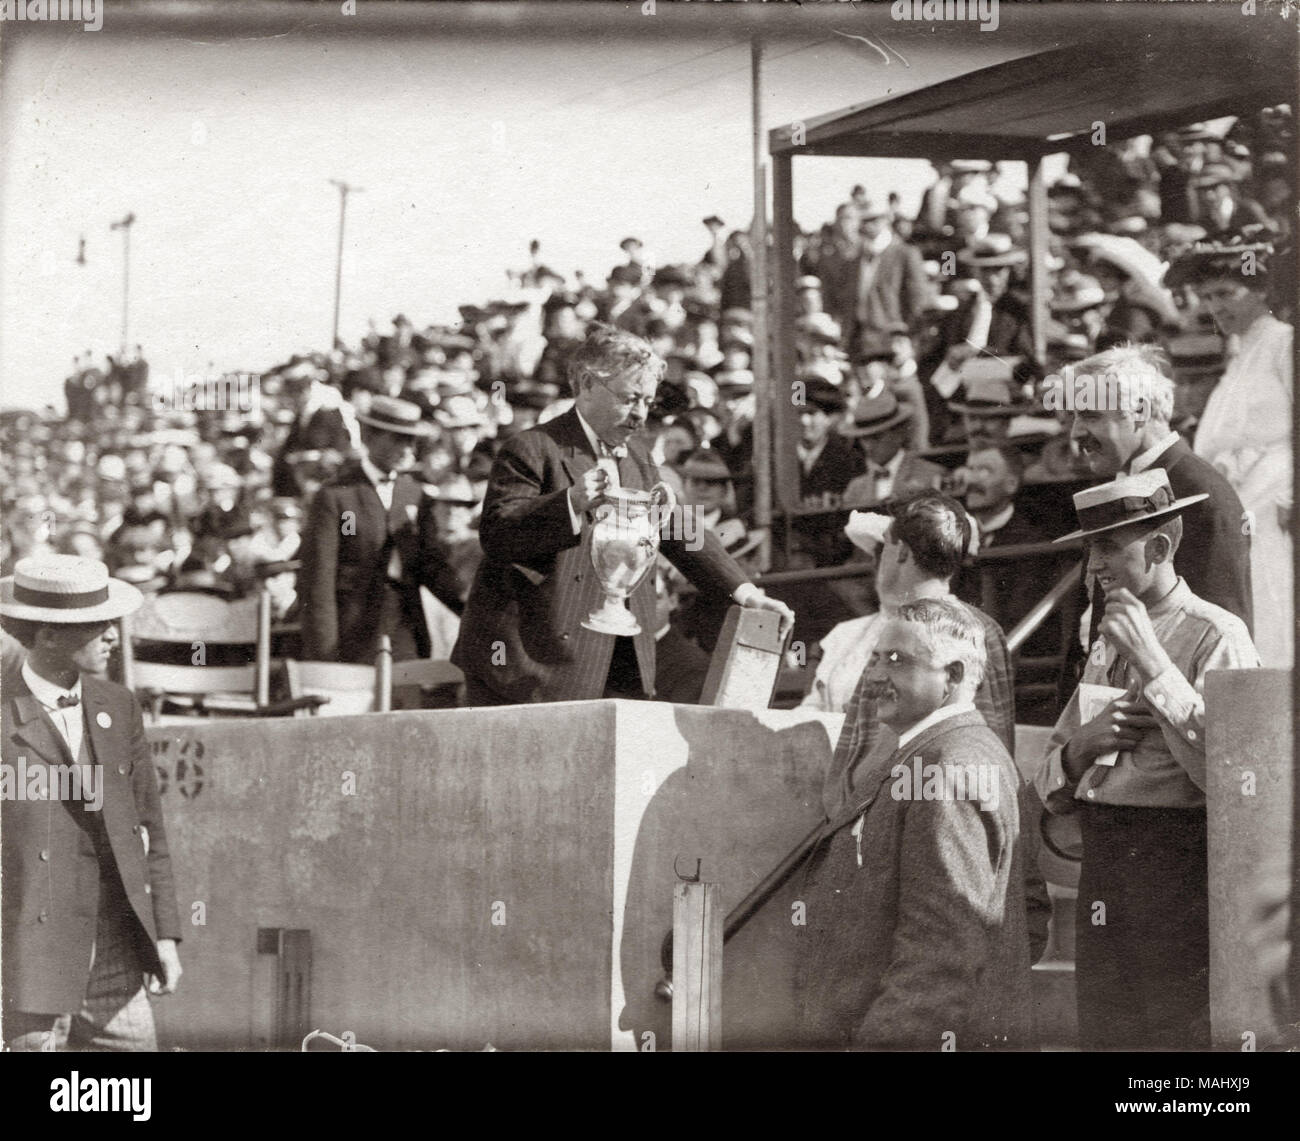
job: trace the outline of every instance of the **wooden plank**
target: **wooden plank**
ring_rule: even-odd
[[[673,1051],[678,1052],[720,1051],[722,1044],[721,1021],[723,932],[724,917],[719,885],[711,883],[685,882],[674,885],[673,910],[673,996],[672,1005]]]

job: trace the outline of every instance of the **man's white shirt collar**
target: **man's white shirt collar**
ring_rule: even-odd
[[[1010,520],[1014,512],[1014,503],[1008,503],[985,522],[979,523],[979,529],[981,536],[993,533],[1003,528]]]
[[[371,483],[377,487],[382,483],[387,483],[391,484],[395,482],[396,474],[386,475],[371,461],[368,455],[362,454],[360,461],[362,469]]]
[[[64,689],[42,677],[31,667],[30,662],[25,660],[21,668],[21,675],[32,693],[43,705],[52,710],[59,710],[58,699],[64,696],[71,695],[81,699],[82,689],[80,674],[71,689]]]
[[[602,448],[599,439],[592,428],[575,406],[575,413],[586,437],[591,447],[593,454],[599,458],[602,454]]]
[[[941,706],[900,735],[897,747],[898,751],[904,749],[919,735],[928,728],[945,720],[963,713],[975,711],[976,707],[972,702],[960,702],[952,705]]]
[[[1167,436],[1157,443],[1131,460],[1129,466],[1129,474],[1138,474],[1152,467],[1163,453],[1180,437],[1176,431],[1171,431]]]

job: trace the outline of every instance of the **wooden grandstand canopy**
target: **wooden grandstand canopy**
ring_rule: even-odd
[[[1173,129],[1195,121],[1242,114],[1294,99],[1297,81],[1295,30],[1279,19],[1275,36],[1259,35],[1260,25],[1243,18],[1237,28],[1219,22],[1213,31],[1182,23],[1129,38],[1091,38],[1067,47],[1048,48],[911,91],[777,128],[769,133],[771,154],[932,158],[963,157],[1027,159],[1090,145],[1095,122],[1104,122],[1108,141]]]

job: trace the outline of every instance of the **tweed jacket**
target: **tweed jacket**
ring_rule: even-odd
[[[505,702],[518,703],[595,699],[604,693],[615,642],[612,636],[584,629],[581,624],[605,597],[592,563],[589,525],[574,535],[567,493],[598,462],[574,408],[507,441],[494,461],[480,524],[483,553],[450,660]],[[698,587],[720,590],[728,595],[749,578],[702,525],[692,539],[670,521],[661,538],[660,551]],[[644,692],[652,694],[656,676],[654,575],[647,575],[627,599],[642,632],[633,639]],[[618,470],[622,487],[649,490],[660,478],[643,442],[633,437]]]
[[[424,496],[420,483],[408,474],[396,477],[391,509],[385,511],[378,494],[358,461],[344,466],[333,481],[320,489],[314,497],[300,547],[301,569],[298,576],[304,656],[309,660],[374,663],[381,632],[377,619],[387,582],[392,551],[395,546],[401,559],[404,612],[411,617],[416,646],[423,657],[428,654],[428,638],[421,615],[418,591],[421,584],[457,614],[463,609],[459,579],[437,537],[431,500]]]
[[[76,1011],[82,1002],[90,970],[99,898],[100,859],[82,803],[18,799],[7,796],[0,804],[0,846],[3,862],[3,999],[5,1011],[60,1013]],[[137,928],[137,945],[144,970],[162,974],[154,941],[181,937],[171,862],[155,772],[138,702],[128,689],[98,678],[82,675],[85,742],[102,775],[103,801],[100,811],[106,839]],[[18,771],[20,757],[26,768],[72,763],[62,737],[15,667],[4,675],[2,756],[11,773]]]
[[[871,766],[870,754],[887,755],[895,745],[894,733],[877,720],[874,703],[864,695],[865,670],[846,708],[845,717],[823,785],[823,807],[829,820],[846,809],[853,795],[854,770],[860,763]],[[1000,625],[975,606],[968,606],[984,626],[987,659],[985,673],[974,699],[978,713],[1009,753],[1015,749],[1014,669]],[[1035,963],[1046,948],[1052,906],[1038,860],[1039,840],[1036,831],[1026,831],[1023,838],[1025,857],[1023,868],[1031,960]],[[1043,809],[1033,786],[1016,776],[1022,820],[1035,821]]]
[[[801,898],[806,902],[807,942],[797,978],[803,1036],[808,1046],[939,1050],[950,1044],[958,1050],[1029,1047],[1033,1036],[1029,947],[1026,926],[1017,767],[978,712],[957,714],[924,730],[904,748],[888,755],[859,786],[859,797],[827,821],[822,839],[805,867]],[[979,796],[912,797],[896,774],[911,772],[915,763],[949,769],[974,765],[992,779]]]

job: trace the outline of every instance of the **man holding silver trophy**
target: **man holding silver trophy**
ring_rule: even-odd
[[[637,432],[643,427],[666,366],[645,340],[625,331],[597,324],[570,356],[568,371],[575,407],[508,440],[493,463],[479,533],[484,555],[469,597],[451,660],[465,672],[468,705],[492,705],[621,697],[652,697],[655,672],[655,595],[651,568],[658,550],[698,587],[722,590],[740,604],[778,613],[783,639],[795,621],[791,609],[759,589],[687,507],[678,507]]]

